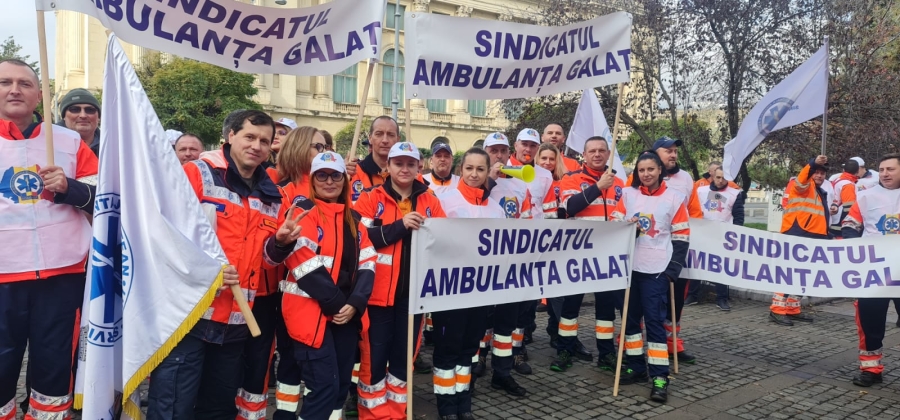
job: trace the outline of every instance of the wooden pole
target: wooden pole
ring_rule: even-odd
[[[616,151],[617,141],[620,123],[620,117],[621,109],[624,93],[624,83],[619,83],[618,88],[617,105],[612,136],[612,140],[611,151],[609,160],[608,164],[609,168],[613,168],[614,158],[616,155]]]
[[[822,123],[821,155],[826,155],[827,120],[829,103],[828,102],[829,93],[828,82],[830,74],[830,59],[829,38],[826,34],[824,38],[824,43],[826,55],[826,97],[823,114]]]
[[[368,64],[366,77],[362,95],[362,104],[360,104],[359,111],[357,116],[353,139],[350,150],[347,157],[347,162],[352,161],[355,157],[361,131],[361,126],[365,110],[365,102],[367,97],[376,63],[375,60],[370,60]]]
[[[623,309],[621,314],[622,318],[620,334],[618,346],[618,352],[617,359],[613,392],[613,396],[617,396],[618,393],[621,375],[621,370],[623,358],[623,354],[625,345],[626,326],[630,296],[630,285],[625,290],[624,302]]]
[[[44,11],[38,9],[37,14],[37,21],[39,41],[39,55],[40,67],[42,75],[41,80],[41,86],[43,106],[43,119],[44,125],[42,129],[46,139],[47,166],[55,166],[54,146],[52,126],[52,109],[50,89],[50,81],[46,35]]]
[[[261,335],[260,329],[250,307],[249,306],[247,300],[238,284],[230,285],[230,289],[234,297],[235,302],[237,303],[249,329],[253,337],[257,337]]]
[[[408,316],[407,347],[407,419],[414,419],[413,410],[413,378],[414,374],[413,370],[414,356],[414,348],[416,343],[414,343],[414,316],[411,312]]]
[[[677,374],[679,370],[678,360],[677,345],[678,341],[677,336],[677,326],[678,324],[676,320],[675,295],[675,283],[670,281],[670,301],[672,324],[673,345],[675,349],[673,353],[674,369],[674,373]]]

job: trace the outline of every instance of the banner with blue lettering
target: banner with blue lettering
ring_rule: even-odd
[[[427,219],[424,225],[412,235],[410,313],[421,313],[491,305],[592,292],[625,289],[631,274],[631,258],[635,236],[635,225],[623,223],[568,220],[460,219]]]
[[[454,17],[425,13],[407,13],[405,17],[406,33],[406,96],[413,99],[509,99],[550,95],[629,81],[632,16],[625,12],[618,12],[574,24],[551,27],[481,19]]]
[[[895,237],[887,236],[840,240],[822,240],[797,237],[705,220],[691,219],[691,240],[687,264],[680,277],[714,282],[742,288],[819,297],[900,297],[900,248]]]
[[[384,14],[384,0],[337,0],[306,8],[257,6],[234,0],[173,0],[169,1],[147,0],[36,0],[37,10],[51,11],[66,10],[84,13],[97,19],[121,39],[132,44],[208,63],[246,73],[282,74],[303,76],[328,75],[342,72],[350,66],[371,58],[377,59],[382,31],[381,24]]]

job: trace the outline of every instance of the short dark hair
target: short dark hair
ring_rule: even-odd
[[[182,134],[174,141],[173,147],[177,147],[178,142],[183,138],[186,137],[193,137],[199,140],[201,144],[202,147],[203,143],[203,142],[202,138],[198,135],[193,133],[187,132],[186,132]]]
[[[879,159],[879,167],[882,162],[883,162],[887,160],[894,159],[898,160],[898,164],[900,164],[900,153],[889,153],[884,155]]]
[[[27,63],[22,60],[14,58],[8,58],[0,60],[0,64],[7,63],[18,66],[25,67],[31,70],[34,75],[36,80],[40,83],[40,78],[37,72],[31,65]]]
[[[609,145],[605,137],[601,136],[592,136],[585,140],[585,144],[584,149],[587,150],[587,146],[589,142],[596,141],[602,141],[603,143],[607,145],[607,150],[609,150]]]
[[[394,123],[398,137],[399,137],[400,133],[399,125],[397,121],[395,119],[390,116],[384,115],[383,115],[374,119],[371,123],[368,132],[370,136],[374,129],[374,125],[377,121],[382,120],[389,120]]]
[[[642,185],[637,172],[639,163],[644,160],[653,160],[660,169],[659,181],[660,185],[664,180],[666,174],[664,165],[661,159],[654,150],[646,150],[640,154],[635,164],[632,178],[631,187],[638,188]]]
[[[237,133],[242,129],[245,121],[249,121],[253,126],[268,126],[272,128],[273,134],[275,130],[275,124],[273,119],[267,114],[261,111],[255,110],[242,110],[236,114],[231,122],[229,129],[229,133]],[[233,117],[229,114],[229,118]]]
[[[222,137],[227,143],[228,135],[231,130],[233,124],[238,115],[247,110],[243,109],[240,109],[233,111],[227,115],[224,121],[223,126]],[[243,120],[241,120],[241,127],[243,123]]]
[[[843,166],[844,172],[849,173],[855,175],[859,172],[859,166],[858,162],[852,159],[849,159]]]

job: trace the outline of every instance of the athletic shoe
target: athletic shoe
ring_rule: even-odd
[[[870,387],[874,384],[879,383],[883,383],[882,374],[877,374],[870,372],[866,371],[862,371],[852,379],[852,383],[858,386],[865,387]]]
[[[773,313],[775,312],[770,312],[769,319],[777,324],[787,326],[793,326],[792,320],[787,315],[777,314]]]
[[[617,355],[614,353],[607,353],[606,355],[599,357],[598,356],[597,367],[601,369],[601,370],[614,371],[617,363]]]
[[[806,322],[813,322],[814,318],[810,315],[805,313],[799,313],[797,314],[790,314],[786,315],[793,321]]]
[[[693,365],[696,364],[696,357],[691,354],[686,352],[687,351],[683,351],[678,353],[678,359],[679,363],[684,364],[689,364]],[[673,359],[674,355],[670,353],[668,358]]]
[[[696,305],[699,303],[698,299],[693,296],[689,295],[685,300],[684,302],[684,306],[689,306]]]
[[[731,309],[730,305],[728,303],[727,299],[721,299],[717,300],[716,305],[720,310],[725,311],[730,311]]]
[[[621,373],[620,380],[620,385],[627,385],[631,384],[647,382],[649,378],[647,371],[639,372],[641,373],[636,372],[629,368],[627,368]]]
[[[518,397],[523,397],[527,395],[527,390],[519,385],[513,378],[512,376],[506,376],[504,377],[493,375],[491,381],[491,387],[495,389],[505,390],[507,394]]]
[[[569,368],[573,366],[572,358],[569,352],[565,350],[558,352],[556,359],[551,363],[550,368],[552,371],[559,372],[565,372]]]
[[[358,417],[358,395],[356,389],[355,388],[350,390],[348,397],[346,400],[343,408],[345,417]]]
[[[663,403],[667,402],[667,388],[669,382],[667,378],[661,377],[654,377],[652,381],[652,386],[650,396],[650,400],[657,402]]]
[[[575,344],[572,354],[575,358],[583,361],[590,362],[593,360],[592,354],[576,337]]]

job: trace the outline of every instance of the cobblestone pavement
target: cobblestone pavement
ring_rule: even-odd
[[[552,372],[548,367],[555,353],[545,332],[547,315],[539,312],[534,342],[527,347],[534,374],[527,376],[515,375],[518,382],[530,392],[526,398],[517,399],[489,387],[489,374],[477,381],[474,410],[479,419],[769,419],[900,419],[900,329],[894,325],[896,318],[894,308],[890,308],[885,340],[885,382],[868,389],[854,386],[849,380],[857,370],[857,340],[852,301],[846,300],[815,306],[816,322],[792,327],[777,326],[767,320],[768,304],[751,301],[732,301],[732,312],[722,312],[710,303],[687,307],[684,312],[682,333],[687,349],[699,358],[696,365],[681,365],[679,373],[672,376],[668,404],[648,402],[649,384],[622,385],[618,398],[612,396],[613,374],[598,369],[591,363],[576,361],[574,367],[565,373]],[[416,419],[438,419],[430,375],[416,374],[414,378]],[[593,309],[591,299],[586,299],[579,321],[579,339],[596,354],[593,337]],[[424,347],[422,357],[430,362],[431,347]],[[23,373],[18,401],[25,394]],[[275,405],[272,391],[269,404]]]

